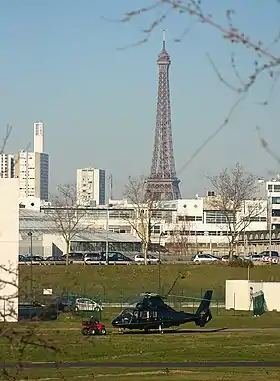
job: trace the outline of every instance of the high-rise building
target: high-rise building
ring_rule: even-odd
[[[41,153],[45,152],[44,151],[44,126],[43,122],[35,122],[34,125],[34,152]]]
[[[15,162],[14,155],[10,154],[6,154],[2,153],[1,155],[0,153],[0,178],[14,178],[15,176]]]
[[[106,185],[105,170],[101,169],[91,168],[86,168],[82,169],[77,169],[77,182],[76,186],[77,190],[77,200],[78,204],[86,206],[105,205],[105,195]]]
[[[169,55],[166,50],[165,33],[163,34],[162,49],[158,56],[157,62],[158,68],[158,92],[157,105],[156,124],[154,144],[151,172],[146,184],[146,198],[151,198],[157,200],[172,200],[181,199],[181,195],[179,187],[179,181],[176,175],[175,162],[173,150],[172,136],[171,117],[170,91],[169,86],[169,68],[171,64],[171,60]]]
[[[42,122],[34,123],[34,152],[21,151],[15,155],[15,177],[19,177],[19,188],[20,186],[19,195],[21,200],[32,198],[41,199],[43,202],[48,200],[49,167],[49,155],[43,152],[44,146],[44,127]]]

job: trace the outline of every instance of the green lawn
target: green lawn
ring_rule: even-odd
[[[21,337],[15,338],[12,345],[10,341],[2,339],[0,343],[0,362],[28,361],[65,361],[69,362],[76,361],[119,362],[162,362],[209,361],[213,360],[228,361],[239,361],[276,360],[280,349],[280,332],[267,333],[263,332],[254,333],[250,332],[234,333],[215,333],[203,334],[199,333],[177,334],[120,335],[112,333],[105,337],[83,337],[79,331],[61,331],[46,331],[34,332],[33,342],[37,341],[37,345],[23,345]],[[252,370],[242,369],[231,370],[223,369],[215,369],[209,378],[210,371],[205,369],[190,369],[189,373],[171,371],[167,374],[163,374],[163,369],[159,369],[160,373],[156,373],[157,369],[108,369],[104,368],[98,369],[65,369],[61,372],[66,377],[77,378],[87,380],[91,379],[91,375],[103,374],[105,380],[112,379],[123,380],[131,378],[131,373],[135,373],[133,380],[143,379],[152,380],[159,380],[164,377],[171,380],[180,380],[187,376],[189,380],[220,380],[226,378],[230,380],[240,380],[245,377],[249,380],[278,380],[280,375],[275,369],[259,370],[252,368]],[[25,370],[17,379],[23,379],[23,374],[30,379],[53,377],[60,377],[55,369]],[[266,376],[266,371],[270,373],[270,378]],[[144,372],[149,372],[144,378]]]
[[[226,369],[220,370],[215,368],[201,369],[185,369],[177,370],[155,369],[127,369],[125,368],[111,369],[98,368],[88,369],[79,368],[81,369],[61,370],[53,370],[45,369],[44,371],[40,370],[22,371],[17,373],[13,372],[8,373],[14,376],[14,379],[36,380],[41,379],[45,381],[72,380],[89,381],[97,379],[101,381],[158,381],[166,380],[167,381],[179,381],[183,380],[194,381],[219,381],[223,380],[234,381],[279,381],[280,377],[280,370],[276,369]],[[0,379],[7,381],[7,375],[0,376]]]
[[[98,296],[105,302],[115,301],[130,302],[135,300],[139,293],[146,291],[154,292],[158,292],[159,267],[156,265],[145,266],[141,265],[125,266],[95,266],[71,265],[67,267],[63,266],[33,266],[33,285],[37,296],[42,295],[43,288],[52,288],[54,293],[60,294],[64,293],[73,292],[85,295]],[[185,274],[185,279],[179,279],[172,293],[186,296],[201,297],[205,289],[210,288],[214,290],[213,299],[221,301],[224,301],[225,280],[230,279],[247,279],[247,268],[232,268],[226,265],[198,265],[176,264],[165,264],[160,266],[161,276],[162,294],[167,291],[179,273]],[[263,265],[265,266],[256,266],[250,270],[250,279],[257,281],[280,281],[280,275],[279,266]],[[20,275],[20,292],[21,296],[30,294],[30,277],[31,275],[30,266],[20,266],[19,277]]]
[[[152,334],[118,334],[111,328],[111,319],[120,312],[120,308],[105,308],[102,314],[102,320],[108,329],[108,335],[104,337],[83,337],[80,332],[80,317],[64,314],[55,322],[37,322],[8,325],[13,331],[11,335],[12,340],[2,338],[0,342],[0,361],[83,361],[114,362],[165,361],[242,360],[278,360],[277,355],[280,351],[280,332],[243,332]],[[71,292],[99,297],[105,302],[113,301],[133,302],[138,299],[140,293],[145,291],[158,292],[159,267],[155,265],[151,266],[94,266],[70,265],[69,267],[61,266],[33,266],[33,286],[38,296],[42,296],[42,288],[52,288],[54,293],[61,294]],[[160,265],[162,292],[167,291],[179,273],[183,273],[186,278],[179,280],[172,293],[178,295],[200,297],[208,287],[214,290],[212,307],[213,319],[205,328],[280,328],[280,313],[267,313],[258,318],[253,318],[250,312],[226,311],[218,304],[224,301],[225,279],[247,279],[247,269],[229,267],[225,265]],[[170,370],[167,374],[165,369],[105,369],[107,368],[81,369],[63,369],[58,372],[54,369],[25,370],[16,376],[12,370],[8,372],[18,380],[50,380],[76,379],[84,381],[98,378],[102,381],[146,380],[157,381],[164,379],[172,381],[178,380],[201,381],[211,380],[246,381],[280,380],[280,371],[276,369],[210,369]],[[257,266],[250,270],[250,278],[257,281],[280,281],[279,266]],[[20,295],[30,294],[30,266],[20,266]],[[195,324],[188,324],[178,329],[196,328]],[[25,345],[26,340],[31,340],[33,345]],[[8,380],[7,375],[2,374],[2,380]],[[181,309],[180,302],[175,307]],[[2,326],[2,333],[6,326]],[[197,309],[193,307],[190,311]]]

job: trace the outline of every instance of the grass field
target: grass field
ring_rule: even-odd
[[[73,292],[85,295],[98,296],[103,301],[129,302],[135,300],[139,293],[147,291],[154,292],[158,292],[159,267],[157,265],[143,266],[95,266],[71,265],[67,267],[63,266],[33,266],[32,273],[33,283],[33,287],[37,295],[42,295],[42,288],[52,288],[54,293],[59,294]],[[247,268],[232,268],[226,265],[198,265],[176,264],[165,264],[160,266],[162,293],[166,292],[172,284],[179,273],[185,274],[185,279],[179,279],[172,293],[186,296],[201,297],[205,289],[210,288],[214,290],[213,299],[215,300],[224,301],[224,297],[225,283],[226,279],[247,279]],[[250,270],[250,279],[257,281],[280,281],[280,275],[279,266],[263,265],[265,266],[256,266]],[[30,287],[31,266],[20,266],[20,294],[25,295],[29,293]]]
[[[115,362],[121,363],[130,362],[141,362],[212,361],[216,360],[225,361],[246,361],[275,360],[279,358],[278,354],[280,350],[280,332],[253,332],[217,333],[204,333],[146,334],[127,334],[121,335],[110,330],[107,337],[83,337],[78,330],[64,330],[58,329],[46,330],[47,326],[40,330],[39,323],[35,323],[34,340],[39,339],[43,346],[23,345],[21,337],[11,345],[10,341],[2,339],[0,343],[0,362],[33,361],[38,362],[45,361],[64,362],[78,361]],[[57,370],[53,369],[38,369],[22,371],[17,379],[31,379],[58,380],[71,378],[85,380],[97,379],[116,380],[120,381],[129,379],[138,380],[180,380],[184,379],[193,380],[242,380],[245,376],[247,380],[279,380],[280,371],[276,369],[204,369],[174,370],[157,369],[113,368],[108,369],[104,368],[82,368]],[[8,371],[11,375],[15,376],[14,371]]]
[[[206,333],[144,334],[130,334],[118,335],[111,327],[111,320],[121,310],[118,308],[105,308],[102,314],[102,320],[108,329],[108,335],[104,337],[83,337],[80,332],[80,318],[65,313],[55,322],[37,322],[16,324],[17,329],[12,342],[2,338],[0,342],[0,361],[51,361],[58,362],[63,361],[130,362],[159,362],[223,360],[243,361],[278,360],[280,348],[280,332],[275,331]],[[98,296],[105,302],[134,302],[142,291],[158,292],[159,266],[92,266],[72,265],[67,268],[63,266],[34,266],[32,270],[33,287],[38,295],[42,295],[42,288],[53,288],[53,293],[60,294],[71,292],[87,295]],[[172,293],[186,296],[201,297],[205,289],[210,288],[214,290],[212,307],[213,319],[205,328],[280,328],[280,313],[267,313],[258,318],[253,318],[250,312],[226,311],[218,306],[217,301],[224,301],[225,279],[247,279],[247,268],[232,268],[225,265],[165,265],[160,266],[163,292],[167,291],[179,273],[185,274],[185,279],[179,280]],[[23,370],[18,374],[11,370],[8,374],[19,380],[25,379],[47,381],[77,379],[82,381],[96,379],[109,381],[142,380],[158,381],[163,380],[177,381],[184,380],[195,381],[218,380],[239,381],[245,379],[249,381],[275,381],[280,379],[280,369],[206,369],[170,370],[163,369],[104,368],[48,369]],[[280,281],[279,266],[255,266],[250,271],[250,279],[258,281]],[[20,266],[20,294],[27,294],[30,289],[30,266]],[[32,331],[32,341],[38,341],[44,345],[25,345],[22,341],[22,336],[27,337]],[[179,329],[197,328],[192,324],[187,324]],[[2,380],[8,380],[7,375],[2,373]]]

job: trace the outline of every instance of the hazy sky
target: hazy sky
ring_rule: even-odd
[[[161,13],[157,10],[127,23],[110,22],[101,18],[118,19],[125,12],[153,2],[140,0],[0,0],[1,78],[1,102],[0,125],[3,130],[8,122],[13,125],[13,133],[6,150],[13,152],[26,147],[33,137],[32,123],[41,119],[45,124],[45,147],[50,156],[50,190],[60,183],[74,182],[77,167],[93,166],[103,168],[113,175],[115,197],[120,196],[128,177],[149,174],[152,154],[156,112],[157,71],[156,60],[161,47],[161,29],[155,30],[148,42],[133,48],[117,50],[144,38],[141,30],[149,26],[151,21]],[[231,117],[229,125],[212,141],[203,150],[184,170],[180,170],[199,146],[222,123],[238,96],[218,80],[207,58],[208,52],[225,79],[238,83],[230,66],[230,53],[235,50],[240,75],[246,77],[252,70],[255,56],[242,48],[233,47],[221,37],[221,33],[206,25],[196,24],[181,43],[174,42],[188,26],[193,25],[194,19],[184,16],[174,15],[161,26],[167,29],[167,48],[172,60],[170,75],[171,89],[173,139],[176,165],[182,193],[185,197],[203,193],[208,188],[207,175],[219,173],[222,168],[240,162],[249,170],[259,175],[268,175],[268,171],[277,171],[277,163],[262,149],[255,128],[259,124],[271,148],[279,152],[280,130],[279,86],[275,88],[267,107],[260,106],[257,102],[265,100],[272,81],[267,74],[263,76],[248,97]],[[280,7],[276,0],[255,0],[250,2],[217,0],[209,11],[218,22],[225,24],[225,9],[235,7],[235,22],[246,34],[270,44],[279,31]],[[272,50],[279,55],[279,43]]]

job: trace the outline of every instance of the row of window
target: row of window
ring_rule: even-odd
[[[226,236],[230,235],[230,232],[226,231],[191,231],[187,230],[179,231],[174,231],[170,230],[172,231],[166,231],[167,235],[176,236],[180,235],[181,236],[222,236]]]
[[[269,184],[268,186],[268,190],[271,192],[280,192],[280,185],[278,184]]]
[[[206,216],[205,221],[206,223],[217,224],[226,224],[229,222],[228,219],[231,216],[226,216],[218,213],[212,212],[206,212]],[[203,220],[202,216],[178,216],[178,221],[181,222],[202,222]],[[251,216],[253,217],[245,218],[246,221],[255,222],[266,222],[267,218],[266,217],[256,216]],[[276,210],[278,211],[272,216],[276,216],[279,215],[280,217],[280,211]],[[233,222],[233,215],[230,220]]]

